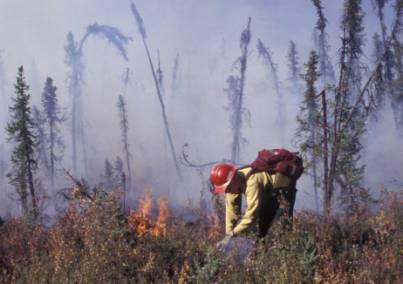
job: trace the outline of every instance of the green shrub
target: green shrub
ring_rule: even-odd
[[[149,216],[150,232],[138,236],[135,227],[131,227],[122,215],[116,199],[111,193],[93,202],[73,203],[48,230],[39,224],[33,224],[22,218],[8,219],[0,228],[0,282],[6,283],[234,283],[398,283],[403,281],[402,245],[403,241],[403,202],[402,193],[389,193],[385,192],[379,209],[374,213],[362,207],[349,215],[339,215],[326,225],[311,212],[302,210],[295,215],[292,228],[285,226],[283,221],[275,223],[264,240],[259,240],[252,254],[243,262],[225,256],[214,247],[222,235],[221,231],[211,219],[201,215],[199,221],[192,223],[184,223],[171,211],[163,234],[156,235],[152,227],[164,220]]]

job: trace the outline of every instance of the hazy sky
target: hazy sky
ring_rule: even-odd
[[[313,27],[317,19],[314,8],[310,0],[208,0],[204,1],[194,0],[141,0],[136,3],[144,19],[151,47],[160,49],[165,61],[173,59],[166,57],[177,52],[204,58],[223,40],[227,43],[228,49],[237,52],[236,45],[241,29],[245,26],[248,15],[252,17],[252,31],[254,38],[258,37],[268,44],[280,63],[283,59],[290,39],[295,41],[302,55],[306,55],[313,46],[311,36]],[[112,1],[102,0],[71,0],[67,1],[49,0],[34,1],[24,0],[0,0],[0,47],[4,52],[6,66],[30,65],[34,59],[44,77],[48,72],[63,79],[66,67],[63,63],[66,34],[70,31],[78,37],[83,35],[85,27],[94,22],[116,26],[124,33],[133,37],[130,59],[134,66],[143,49],[129,8],[129,1],[125,0]],[[331,37],[331,43],[338,41],[340,15],[343,0],[323,1],[329,23],[328,32]],[[370,0],[363,0],[364,7],[367,14],[366,21],[367,35],[370,40],[373,30],[378,30],[378,25],[370,4]],[[12,78],[15,72],[11,69],[7,71]],[[338,51],[333,47],[333,52]],[[284,72],[283,67],[279,71]]]
[[[261,147],[273,148],[279,146],[278,128],[275,124],[273,89],[265,68],[257,58],[256,43],[258,38],[272,50],[273,59],[277,63],[284,90],[288,87],[286,59],[290,39],[296,43],[300,58],[301,68],[314,44],[311,36],[317,19],[315,10],[310,0],[136,0],[136,4],[143,18],[152,55],[155,61],[159,50],[165,81],[165,94],[168,114],[178,153],[183,143],[188,142],[192,145],[194,158],[202,161],[219,160],[229,155],[231,142],[228,118],[228,113],[224,109],[228,102],[224,91],[226,78],[233,73],[232,64],[240,54],[239,45],[240,34],[246,25],[248,16],[252,17],[251,31],[252,35],[245,93],[245,104],[252,112],[251,127],[245,126],[243,132],[248,141],[241,155],[244,161],[252,160]],[[124,93],[122,77],[126,68],[131,68],[132,79],[126,94],[128,102],[130,125],[130,134],[136,177],[147,185],[147,177],[158,178],[171,157],[157,154],[167,152],[161,118],[150,71],[143,47],[127,0],[0,0],[0,50],[5,72],[7,94],[12,94],[17,67],[24,64],[34,103],[38,103],[46,76],[54,77],[60,100],[66,111],[70,111],[70,102],[67,89],[67,78],[68,68],[64,63],[67,32],[72,32],[77,41],[81,39],[87,26],[94,23],[114,26],[133,40],[128,44],[129,62],[125,62],[114,48],[105,41],[92,38],[88,40],[84,49],[84,110],[88,132],[92,168],[102,170],[104,158],[114,159],[121,151],[116,105],[117,95]],[[337,52],[340,45],[340,35],[339,26],[343,2],[339,0],[322,1],[325,7],[332,61],[337,63]],[[365,28],[367,47],[365,60],[369,60],[372,50],[372,34],[380,29],[370,0],[363,0],[365,14]],[[290,142],[294,130],[298,99],[287,93],[288,138]],[[175,99],[170,91],[173,64],[176,54],[180,55],[180,86]],[[199,187],[190,181],[185,196],[198,194]],[[392,10],[389,6],[386,10],[386,20],[389,26],[392,19]],[[312,192],[307,189],[303,196],[312,202]],[[386,128],[393,131],[393,127],[386,121]],[[65,162],[67,168],[71,163],[68,156]],[[174,182],[166,187],[176,187]],[[197,175],[191,175],[192,179],[197,179]],[[170,176],[173,171],[165,170]]]

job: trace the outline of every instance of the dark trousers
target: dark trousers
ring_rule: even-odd
[[[297,190],[294,183],[287,188],[280,188],[276,189],[266,190],[262,193],[262,202],[261,207],[259,213],[259,236],[263,237],[267,234],[268,230],[272,224],[277,212],[280,207],[286,211],[286,215],[290,220],[292,218],[296,195]]]

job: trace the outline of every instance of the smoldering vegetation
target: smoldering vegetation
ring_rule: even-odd
[[[0,265],[2,281],[72,282],[115,281],[200,283],[209,282],[353,283],[402,281],[402,199],[403,177],[400,167],[403,157],[402,0],[375,1],[345,0],[339,6],[318,0],[306,1],[310,20],[299,24],[287,17],[280,18],[270,12],[272,3],[237,3],[232,7],[251,13],[228,24],[209,15],[201,22],[193,21],[194,9],[186,4],[180,9],[176,1],[167,6],[130,0],[118,13],[125,21],[100,24],[89,21],[64,34],[59,54],[61,64],[39,70],[24,62],[11,66],[12,53],[22,49],[0,50],[0,125],[0,184],[1,192]],[[264,241],[258,240],[251,254],[240,263],[237,259],[216,250],[215,243],[223,236],[224,206],[222,198],[212,192],[208,178],[213,163],[225,161],[240,165],[250,164],[260,149],[281,147],[299,151],[305,162],[305,174],[298,182],[297,211],[292,228],[282,226],[289,221],[280,218]],[[229,19],[231,5],[224,1],[220,4],[207,3],[206,7],[219,19]],[[35,58],[33,66],[52,60],[47,56]],[[340,18],[335,19],[329,11],[337,6]],[[163,15],[154,11],[164,6],[168,12]],[[296,26],[307,38],[291,32]]]

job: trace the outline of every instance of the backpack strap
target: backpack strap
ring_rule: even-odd
[[[250,176],[255,173],[255,171],[251,165],[247,165],[240,167],[236,169],[236,174],[241,170],[248,168],[251,168],[251,170],[245,177],[245,185]],[[231,188],[227,188],[226,191],[226,192],[235,194],[239,194],[243,192],[241,192],[237,190],[235,190]]]
[[[237,171],[240,170],[248,168],[252,168],[251,169],[245,177],[245,182],[247,182],[247,181],[251,175],[257,172],[256,169],[253,168],[252,165],[246,165],[244,166],[243,166],[237,169]]]

